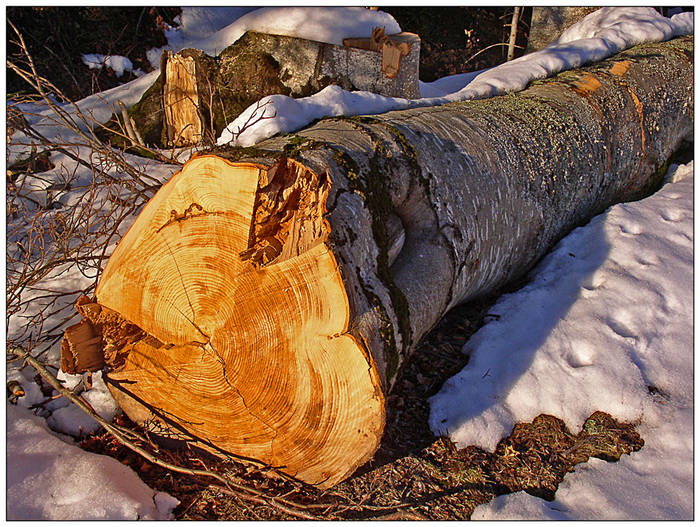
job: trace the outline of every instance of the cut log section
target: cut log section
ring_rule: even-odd
[[[215,58],[195,49],[185,49],[176,54],[165,51],[161,60],[161,76],[128,113],[134,120],[136,130],[147,144],[163,147],[213,144],[225,127],[250,105],[268,95],[281,94],[295,98],[309,96],[334,83],[347,90],[362,90],[393,97],[416,98],[420,96],[418,75],[420,40],[417,35],[406,33],[386,36],[380,27],[380,41],[373,50],[353,45],[358,39],[351,40],[349,47],[292,37],[249,31]],[[129,119],[122,119],[128,127]]]
[[[343,40],[343,45],[382,53],[382,60],[381,71],[385,74],[387,78],[393,79],[399,73],[401,68],[402,58],[410,53],[412,47],[411,42],[416,43],[416,35],[408,33],[403,33],[392,35],[385,35],[385,28],[374,28],[370,38],[347,38]]]
[[[132,419],[162,434],[196,438],[204,447],[262,461],[304,481],[325,488],[340,482],[373,455],[379,444],[385,422],[385,398],[404,359],[447,310],[523,275],[565,234],[615,202],[638,198],[658,185],[670,155],[693,134],[693,37],[635,48],[595,65],[540,82],[521,93],[483,100],[362,117],[326,119],[296,135],[270,139],[253,149],[221,148],[190,160],[148,203],[109,260],[92,301],[79,304],[91,332],[101,335],[107,369],[103,376],[120,405]],[[81,351],[69,328],[65,348]]]

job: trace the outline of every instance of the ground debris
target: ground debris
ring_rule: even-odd
[[[481,326],[495,297],[453,309],[428,336],[404,368],[389,399],[387,429],[381,446],[374,459],[358,470],[353,477],[325,492],[299,482],[271,475],[271,471],[217,458],[182,443],[178,447],[151,445],[161,456],[180,466],[213,471],[240,482],[269,498],[289,500],[296,505],[297,511],[321,519],[440,520],[468,520],[478,505],[487,503],[499,495],[522,491],[549,500],[553,500],[557,488],[567,473],[591,457],[612,461],[643,447],[644,441],[630,423],[621,423],[606,413],[596,411],[583,423],[578,433],[570,432],[562,420],[550,415],[540,415],[530,423],[518,423],[510,435],[499,442],[493,453],[473,446],[457,448],[448,437],[435,437],[428,427],[429,396],[436,392],[444,381],[465,366],[469,358],[461,352],[464,342]],[[85,439],[79,444],[87,450],[115,457],[136,471],[144,482],[156,490],[169,493],[181,502],[172,512],[177,519],[196,520],[274,520],[297,519],[274,506],[248,501],[209,481],[169,471],[142,459],[103,431]],[[125,428],[138,429],[125,415],[119,415],[116,424]]]

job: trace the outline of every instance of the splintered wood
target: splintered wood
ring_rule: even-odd
[[[402,57],[407,56],[411,49],[411,44],[405,39],[405,35],[411,35],[409,34],[385,35],[385,28],[376,27],[372,31],[371,38],[347,38],[343,40],[344,45],[372,51],[377,51],[382,53],[382,62],[381,69],[387,78],[394,78],[400,71]]]
[[[319,177],[294,161],[287,159],[269,169],[257,193],[254,208],[254,222],[248,248],[240,254],[241,259],[251,261],[255,266],[266,265],[280,256],[285,260],[307,251],[315,244],[323,241],[323,210],[329,187],[327,180],[321,181]]]
[[[65,373],[73,374],[84,373],[90,371],[99,371],[104,365],[104,356],[100,345],[101,341],[100,337],[94,330],[93,326],[86,320],[82,320],[81,322],[66,329],[61,346],[61,368]]]
[[[163,87],[163,101],[165,121],[168,139],[170,146],[180,146],[198,144],[201,140],[203,132],[201,118],[199,114],[199,96],[196,78],[195,63],[194,58],[166,52],[165,81]]]
[[[379,442],[384,423],[384,402],[375,368],[358,341],[348,334],[349,304],[335,258],[325,244],[328,232],[323,219],[328,182],[292,161],[284,160],[273,165],[233,164],[212,156],[201,156],[192,160],[152,198],[109,260],[96,291],[97,307],[119,315],[114,324],[126,321],[143,332],[140,339],[127,339],[114,355],[120,358],[105,376],[118,403],[132,419],[161,433],[186,434],[218,449],[264,462],[310,483],[325,487],[335,484],[371,457]],[[98,332],[123,334],[104,323]]]
[[[125,348],[129,344],[147,337],[139,328],[123,319],[118,313],[103,307],[85,296],[81,296],[76,303],[76,309],[83,318],[78,324],[69,327],[65,332],[61,347],[61,368],[65,373],[74,374],[98,371],[107,365],[112,369],[116,369],[123,365]]]

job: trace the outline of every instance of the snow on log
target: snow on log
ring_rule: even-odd
[[[482,100],[361,117],[325,119],[295,135],[270,139],[252,148],[219,148],[193,158],[151,199],[110,258],[92,300],[82,299],[79,308],[92,330],[66,331],[67,348],[75,356],[65,362],[80,364],[80,342],[100,334],[107,368],[104,376],[120,406],[133,419],[159,433],[197,439],[202,447],[258,460],[323,489],[339,482],[374,455],[385,425],[385,399],[402,362],[449,308],[504,285],[527,272],[562,236],[615,202],[636,199],[656,188],[669,158],[693,133],[693,39],[686,37],[663,43],[638,46],[602,62],[536,83],[523,92]]]

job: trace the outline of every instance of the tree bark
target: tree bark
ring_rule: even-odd
[[[385,419],[385,397],[407,355],[450,308],[498,288],[527,272],[561,237],[613,203],[642,197],[658,185],[668,159],[693,133],[693,39],[688,36],[668,42],[639,46],[592,66],[539,81],[523,92],[482,100],[361,117],[325,119],[293,136],[273,138],[251,148],[221,148],[192,158],[145,207],[108,262],[92,302],[81,301],[80,309],[96,333],[102,335],[108,372],[104,375],[119,404],[132,419],[162,433],[194,435],[205,447],[260,460],[302,480],[325,488],[336,484],[373,456],[382,435]]]

